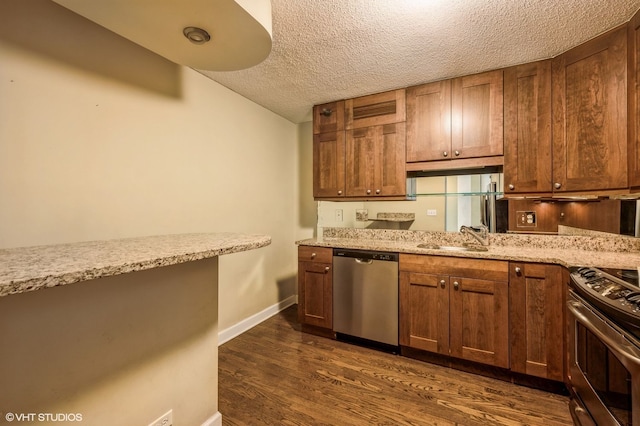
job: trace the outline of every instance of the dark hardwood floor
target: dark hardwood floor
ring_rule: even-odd
[[[224,425],[513,425],[571,425],[567,397],[463,372],[448,368],[303,333],[296,319],[295,305],[219,347],[219,410],[222,414]]]

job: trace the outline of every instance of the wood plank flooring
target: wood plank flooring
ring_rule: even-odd
[[[571,425],[567,397],[500,381],[324,338],[302,333],[296,319],[296,304],[243,334],[219,347],[219,410],[222,414],[224,425],[532,425]]]

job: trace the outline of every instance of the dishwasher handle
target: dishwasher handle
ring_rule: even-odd
[[[369,265],[373,263],[373,259],[367,259],[359,258],[355,258],[355,262],[359,264]]]

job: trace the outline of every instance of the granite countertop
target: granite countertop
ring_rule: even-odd
[[[0,249],[0,297],[15,294],[105,277],[209,258],[227,254],[251,250],[266,246],[271,243],[271,237],[266,235],[251,235],[235,233],[202,233],[200,234],[182,234],[63,244],[5,249]]]
[[[325,228],[321,237],[297,241],[298,245],[384,251],[459,257],[559,264],[566,267],[575,266],[586,266],[608,268],[635,269],[640,266],[640,238],[611,238],[587,236],[554,236],[495,234],[490,235],[490,244],[487,252],[461,251],[453,251],[417,248],[419,243],[425,243],[443,245],[460,245],[469,241],[461,233],[444,232],[376,230],[337,228]]]

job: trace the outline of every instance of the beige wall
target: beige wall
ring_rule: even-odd
[[[311,232],[300,219],[298,166],[299,154],[297,126],[188,68],[177,66],[47,0],[6,0],[0,4],[0,248],[30,245],[172,233],[226,231],[271,234],[273,245],[260,250],[221,257],[219,326],[222,330],[295,294],[296,258],[294,240]]]

